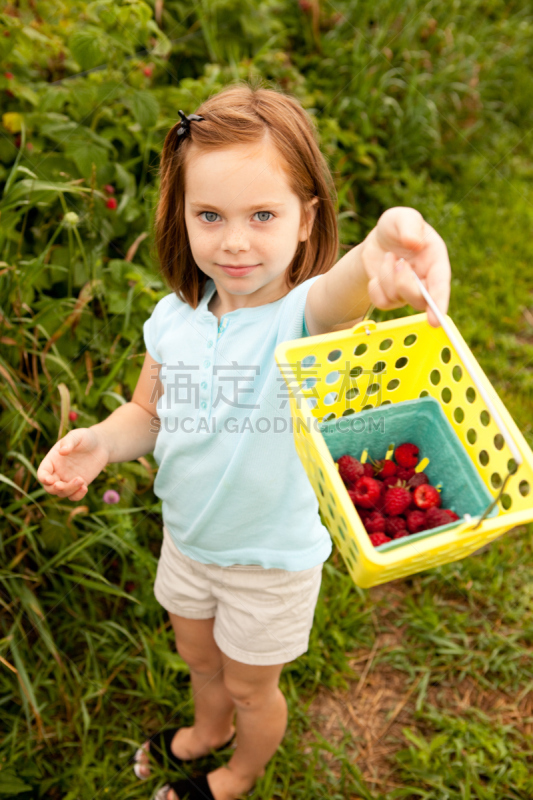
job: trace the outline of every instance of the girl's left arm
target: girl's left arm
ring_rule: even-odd
[[[451,271],[447,249],[443,240],[416,209],[405,207],[395,207],[384,212],[365,240],[347,253],[326,273],[313,283],[308,292],[305,310],[306,325],[311,336],[326,333],[346,322],[362,318],[370,305],[387,310],[409,304],[418,311],[427,310],[429,324],[438,328],[438,322],[433,313],[427,306],[411,272],[410,266],[421,279],[441,312],[447,312],[450,293]],[[401,257],[406,261],[397,263]]]

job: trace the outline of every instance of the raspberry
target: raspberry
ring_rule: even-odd
[[[377,462],[376,465],[376,477],[380,477],[382,479],[396,475],[397,469],[397,465],[393,461],[384,459]]]
[[[389,488],[385,496],[385,510],[388,515],[395,516],[401,514],[406,511],[411,501],[411,494],[407,489],[401,486]]]
[[[367,462],[367,463],[363,464],[364,474],[367,477],[373,478],[374,474],[374,470],[373,469],[372,464]]]
[[[117,201],[114,197],[110,197],[107,201],[105,206],[109,209],[114,210],[117,208]]]
[[[428,484],[423,484],[423,485],[416,487],[413,494],[414,501],[419,508],[426,510],[435,506],[437,507],[441,505],[441,500],[440,495],[436,488]]]
[[[419,449],[416,445],[409,443],[404,443],[397,447],[394,453],[394,457],[398,465],[402,467],[415,467],[418,462]]]
[[[427,476],[424,472],[418,472],[420,473],[415,473],[412,477],[408,479],[408,485],[413,489],[421,485],[429,484],[429,480]]]
[[[374,509],[380,497],[381,489],[380,483],[372,478],[364,476],[358,480],[353,489],[348,491],[353,503],[364,508]]]
[[[391,539],[381,532],[377,532],[369,535],[369,537],[375,548],[380,545],[391,541]]]
[[[399,479],[407,481],[411,479],[415,475],[415,471],[413,468],[399,467],[397,471],[396,475]]]
[[[104,189],[107,193],[112,195],[113,194],[115,193],[115,189],[113,185],[107,184],[104,187]]]
[[[388,488],[401,485],[399,480],[397,476],[390,476],[383,479],[382,483]]]
[[[454,512],[450,509],[444,509],[445,512],[449,515],[452,520],[452,521],[456,521],[460,519],[460,517]]]
[[[364,475],[363,467],[359,461],[353,457],[347,454],[340,457],[337,462],[339,469],[339,473],[345,484],[354,484],[358,479]]]
[[[403,531],[407,534],[406,527],[406,521],[403,517],[397,516],[385,518],[385,533],[393,538],[395,538],[397,534]]]
[[[406,537],[409,535],[407,529],[403,529],[394,534],[392,538],[395,540],[401,538]]]
[[[449,524],[451,520],[449,515],[446,511],[435,506],[432,506],[427,510],[426,515],[426,528],[433,528]]]
[[[411,511],[407,514],[407,526],[408,530],[412,533],[416,533],[426,529],[427,528],[426,517],[426,512],[419,510]]]
[[[368,533],[384,532],[386,523],[385,518],[379,511],[375,511],[367,515],[364,525]]]

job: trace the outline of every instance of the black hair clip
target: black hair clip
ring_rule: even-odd
[[[179,114],[181,118],[181,123],[177,130],[178,141],[178,145],[182,138],[186,137],[190,132],[190,121],[201,121],[205,119],[204,117],[194,114],[187,116],[185,114],[182,110],[179,110]]]

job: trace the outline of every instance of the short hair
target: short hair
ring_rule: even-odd
[[[320,150],[313,120],[296,98],[275,88],[263,88],[260,80],[254,84],[240,80],[205,100],[194,112],[204,117],[204,121],[191,121],[189,134],[178,144],[177,132],[181,119],[171,128],[165,139],[159,167],[160,193],[155,215],[155,243],[161,275],[181,300],[196,308],[201,300],[208,277],[197,266],[192,255],[185,222],[185,168],[190,147],[206,152],[241,144],[260,143],[267,134],[279,153],[290,188],[299,197],[302,207],[317,196],[316,212],[310,236],[304,241],[299,243],[293,259],[286,271],[285,278],[288,291],[311,277],[327,272],[336,261],[338,250],[338,233],[336,209],[337,196],[332,176],[325,158]]]

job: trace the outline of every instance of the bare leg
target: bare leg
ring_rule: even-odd
[[[177,650],[188,665],[190,670],[192,694],[195,706],[195,718],[193,727],[181,727],[174,737],[171,746],[173,754],[185,760],[197,758],[204,755],[229,740],[234,731],[233,720],[235,706],[224,682],[223,664],[228,660],[221,652],[213,638],[213,630],[214,618],[199,620],[188,619],[173,614],[169,614],[176,637]],[[149,777],[148,757],[142,753],[139,756],[140,770],[142,777]],[[150,743],[145,742],[142,749],[147,753]]]
[[[264,774],[264,768],[276,751],[283,738],[287,723],[287,708],[285,699],[278,686],[279,678],[283,664],[271,666],[252,666],[243,664],[228,658],[224,668],[224,680],[228,691],[237,709],[237,749],[227,765],[211,772],[208,777],[209,786],[216,800],[233,800],[243,793],[251,789],[258,777]],[[167,800],[175,800],[175,794],[171,789],[167,795]]]

